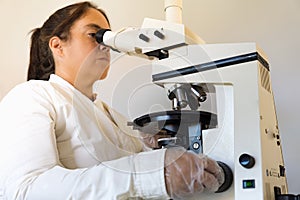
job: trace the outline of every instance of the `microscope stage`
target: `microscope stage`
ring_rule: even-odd
[[[210,128],[215,128],[217,124],[217,115],[215,114],[203,111],[179,110],[164,111],[152,113],[144,115],[135,119],[133,123],[134,128],[146,133],[153,134],[158,134],[156,133],[171,135],[175,135],[183,127],[191,126],[199,124],[202,130]]]

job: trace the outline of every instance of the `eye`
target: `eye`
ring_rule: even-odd
[[[93,38],[95,38],[96,33],[88,33],[89,36]]]

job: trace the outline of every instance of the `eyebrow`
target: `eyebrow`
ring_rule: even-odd
[[[86,28],[90,28],[97,29],[97,30],[102,28],[98,25],[93,23],[91,23],[84,26]]]

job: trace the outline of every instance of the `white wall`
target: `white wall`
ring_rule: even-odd
[[[198,34],[208,43],[257,42],[267,54],[270,59],[272,84],[274,92],[280,131],[282,139],[290,193],[300,193],[300,174],[297,169],[300,164],[300,146],[298,142],[300,138],[298,124],[300,93],[298,88],[300,71],[297,57],[300,51],[300,30],[299,26],[300,20],[300,0],[254,0],[250,1],[232,0],[223,1],[213,0],[183,0],[183,23]],[[0,22],[1,26],[0,39],[1,48],[0,71],[0,99],[16,84],[25,81],[29,50],[29,31],[43,23],[52,12],[61,7],[75,1],[67,0],[52,0],[42,1],[36,0],[20,1],[0,0]],[[103,99],[130,117],[136,116],[140,113],[149,111],[149,107],[138,111],[133,108],[138,102],[125,92],[128,87],[134,89],[134,95],[144,96],[143,89],[160,94],[164,93],[151,85],[151,72],[143,60],[133,58],[117,57],[114,61],[108,80],[97,83],[97,88],[101,92]],[[98,0],[94,2],[106,10],[109,16],[113,29],[118,29],[125,26],[140,26],[144,17],[164,19],[163,6],[163,0]],[[154,102],[159,101],[164,102],[153,106],[150,110],[158,109],[165,104],[164,96],[159,99],[147,99],[149,105]],[[142,72],[138,77],[133,75]]]

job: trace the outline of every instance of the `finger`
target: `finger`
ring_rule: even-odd
[[[221,166],[215,161],[208,158],[207,163],[207,168],[205,170],[214,175],[218,181],[221,186],[224,183],[225,179],[225,175],[223,170]]]
[[[211,159],[207,157],[206,156],[205,170],[210,173],[215,175],[216,176],[220,176],[221,173],[222,175],[222,170],[221,168],[216,161]]]
[[[206,171],[204,171],[199,181],[200,181],[205,189],[206,190],[210,192],[214,192],[217,191],[220,186],[220,184],[216,177],[212,174]]]
[[[195,179],[194,182],[193,187],[194,185],[194,192],[200,193],[204,190],[205,186],[204,187],[203,181],[199,181],[199,179]]]

